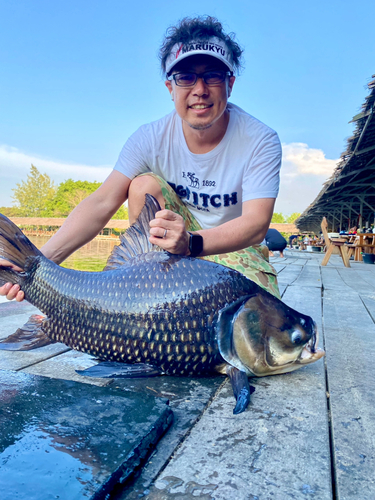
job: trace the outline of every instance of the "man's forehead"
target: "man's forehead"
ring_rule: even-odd
[[[199,71],[214,70],[218,70],[229,71],[229,68],[222,62],[216,58],[206,55],[194,55],[184,59],[175,65],[173,69],[173,73],[184,71],[193,72],[199,69]]]

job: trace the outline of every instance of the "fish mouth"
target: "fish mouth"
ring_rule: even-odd
[[[318,347],[319,337],[318,331],[315,323],[314,325],[314,333],[309,341],[304,347],[301,353],[299,360],[300,364],[306,364],[311,363],[318,360],[325,355],[325,351]]]

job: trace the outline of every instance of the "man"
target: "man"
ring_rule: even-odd
[[[294,234],[288,237],[290,238],[288,239],[289,243],[289,247],[292,248],[293,248],[293,241],[297,239],[299,235],[296,235]]]
[[[150,241],[171,253],[197,256],[220,263],[239,270],[278,297],[278,289],[274,270],[267,261],[259,244],[264,238],[272,216],[275,199],[278,193],[281,150],[279,139],[275,132],[236,106],[228,103],[235,81],[234,73],[240,68],[242,51],[233,38],[225,34],[221,24],[213,17],[200,17],[193,19],[185,18],[175,27],[169,28],[160,52],[163,73],[167,76],[165,83],[176,109],[164,118],[141,127],[126,142],[113,171],[99,189],[76,207],[58,232],[42,248],[43,255],[59,264],[77,249],[95,237],[121,205],[128,199],[130,223],[135,221],[143,206],[146,193],[153,194],[162,208],[150,224]],[[0,288],[0,294],[12,299],[23,300],[23,293],[17,285],[7,284]],[[0,260],[3,265],[10,264]]]
[[[280,258],[284,258],[283,252],[287,245],[286,239],[282,236],[280,232],[275,229],[270,228],[267,232],[265,238],[265,243],[268,247],[270,256],[274,256],[273,252],[277,250],[280,254]]]

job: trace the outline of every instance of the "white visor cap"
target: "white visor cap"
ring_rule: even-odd
[[[233,61],[231,51],[229,51],[228,47],[224,41],[216,37],[212,37],[207,40],[199,41],[193,41],[183,44],[179,43],[174,45],[166,61],[166,72],[168,75],[175,65],[185,58],[195,55],[207,55],[218,59],[224,63],[228,67],[230,71],[234,71]]]

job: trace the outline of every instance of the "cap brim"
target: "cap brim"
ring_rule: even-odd
[[[202,52],[203,51],[197,50],[199,51],[192,51],[179,57],[178,59],[172,62],[166,70],[167,74],[169,74],[175,66],[183,60],[196,55],[202,56],[202,55],[206,56],[211,57],[214,59],[220,60],[228,69],[229,70],[233,72],[233,68],[228,62],[225,58],[221,57],[218,55],[211,54]]]

